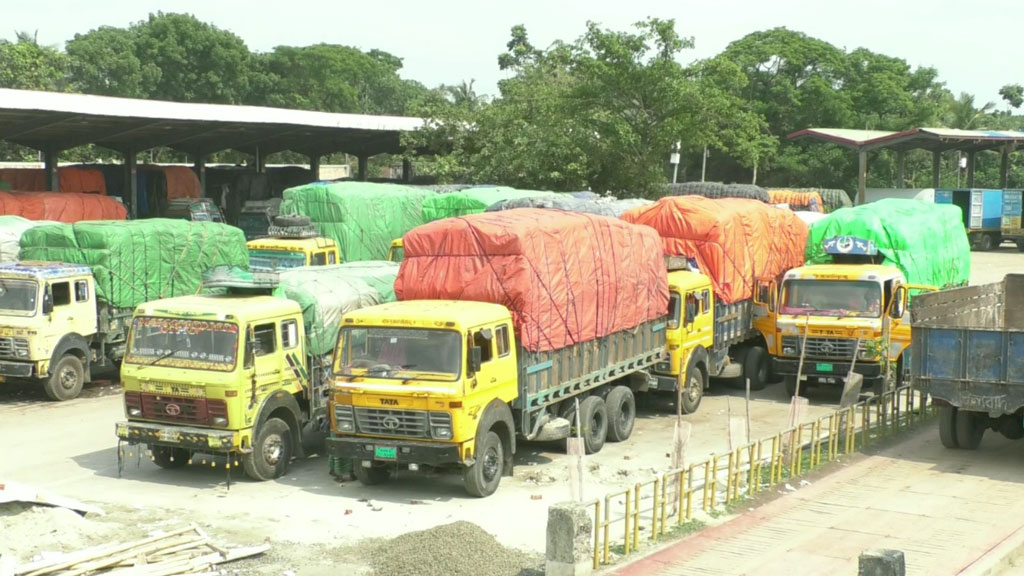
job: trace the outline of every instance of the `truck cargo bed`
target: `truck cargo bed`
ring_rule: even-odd
[[[755,330],[753,324],[753,301],[748,299],[735,303],[727,304],[720,301],[715,303],[714,345],[716,350],[721,350],[750,339],[754,334]]]
[[[641,324],[633,329],[616,332],[600,338],[548,352],[531,352],[520,347],[518,351],[519,359],[519,380],[520,394],[514,404],[515,409],[522,412],[524,429],[528,430],[528,413],[594,388],[616,379],[651,366],[660,361],[665,353],[666,339],[666,318],[659,318]]]
[[[1024,406],[1024,275],[1006,275],[1002,282],[919,295],[914,299],[912,307],[912,337],[911,378],[918,389],[960,408],[1003,414],[1011,413]]]

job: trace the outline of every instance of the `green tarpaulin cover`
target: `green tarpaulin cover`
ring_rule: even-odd
[[[95,221],[39,226],[25,231],[21,238],[21,260],[53,261],[91,266],[93,271],[98,299],[118,308],[133,308],[146,301],[196,293],[200,287],[202,272],[217,265],[231,265],[247,269],[249,259],[244,234],[240,229],[223,224],[172,219],[148,219],[132,221]]]
[[[875,242],[885,264],[899,267],[909,283],[934,286],[941,288],[967,285],[970,272],[970,248],[960,208],[949,204],[936,204],[910,199],[885,199],[860,206],[839,209],[810,226],[805,254],[807,264],[832,263],[832,256],[824,252],[823,240],[839,236],[854,236]]]
[[[334,239],[338,243],[343,261],[386,260],[390,242],[423,223],[422,206],[425,199],[434,196],[434,192],[397,185],[358,182],[316,183],[284,190],[281,214],[308,216],[316,226],[322,236]]]
[[[394,281],[400,265],[385,261],[369,261],[338,265],[295,268],[279,273],[279,294],[298,303],[302,307],[309,351],[313,354],[321,355],[329,353],[336,344],[341,318],[347,313],[361,308],[394,301]]]
[[[425,223],[449,217],[455,217],[484,212],[488,207],[498,202],[528,198],[550,196],[557,197],[557,193],[539,191],[519,190],[506,187],[483,187],[479,188],[471,188],[451,193],[432,196],[423,201],[423,219]]]

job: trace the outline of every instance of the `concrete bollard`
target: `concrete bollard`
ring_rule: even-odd
[[[903,551],[898,550],[880,549],[865,550],[859,557],[859,565],[858,576],[906,576],[906,571],[905,560]]]
[[[585,576],[593,573],[593,549],[591,540],[593,533],[593,522],[587,507],[575,501],[550,505],[547,524],[546,557],[545,576]]]

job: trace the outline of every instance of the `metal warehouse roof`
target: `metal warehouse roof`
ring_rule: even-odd
[[[980,130],[964,130],[944,128],[917,128],[900,132],[847,129],[811,128],[789,134],[788,139],[810,138],[829,142],[852,149],[867,150],[886,148],[901,150],[921,149],[937,152],[952,150],[959,150],[967,152],[997,149],[1009,144],[1014,145],[1024,143],[1024,132],[1014,131]]]
[[[422,127],[421,118],[343,114],[249,106],[185,103],[63,93],[0,89],[0,139],[42,150],[60,150],[91,143],[120,151],[140,151],[164,145],[196,156],[233,148],[251,154],[258,150],[263,155],[278,151],[289,150],[306,154],[344,152],[360,156],[402,152],[399,134]]]

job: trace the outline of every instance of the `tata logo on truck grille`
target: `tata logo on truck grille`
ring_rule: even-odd
[[[164,409],[167,414],[171,416],[176,416],[180,415],[182,411],[181,407],[177,404],[171,403],[166,404]]]
[[[397,406],[399,405],[399,401],[396,399],[383,398],[379,400],[382,405]]]
[[[388,430],[397,430],[400,425],[399,419],[393,416],[387,416],[381,420],[381,425]]]
[[[835,347],[832,343],[828,342],[822,342],[819,346],[820,353],[825,354],[831,354],[835,352]]]

